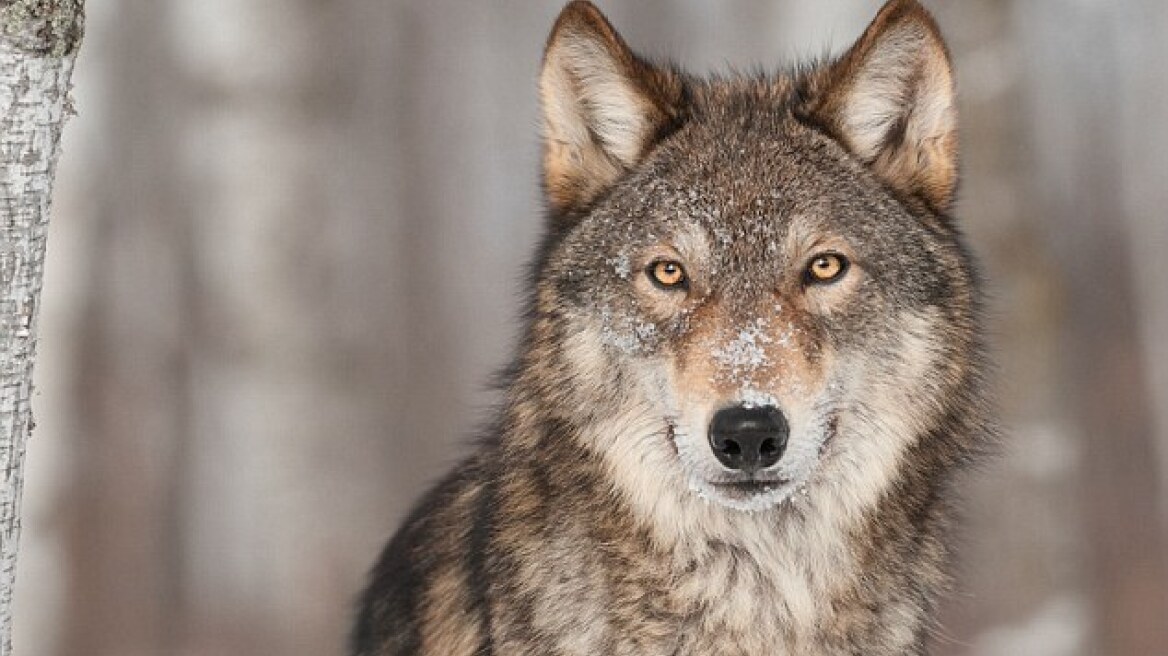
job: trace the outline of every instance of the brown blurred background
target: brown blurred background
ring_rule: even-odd
[[[561,2],[325,0],[90,0],[88,31],[75,75],[79,116],[68,125],[54,208],[35,402],[39,426],[30,445],[14,646],[22,656],[340,654],[352,601],[378,549],[414,498],[456,459],[494,399],[486,382],[512,352],[522,271],[540,230],[534,82],[543,41]],[[1008,445],[971,486],[961,583],[937,638],[936,653],[984,656],[1143,656],[1168,653],[1168,72],[1168,4],[1160,0],[931,0],[956,59],[962,98],[964,181],[961,215],[988,274]],[[651,55],[670,55],[697,72],[770,65],[847,46],[876,12],[879,0],[600,1],[632,45]]]

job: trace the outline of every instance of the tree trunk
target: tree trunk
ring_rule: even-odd
[[[19,534],[24,446],[33,426],[30,404],[37,322],[52,185],[64,121],[70,111],[69,98],[70,78],[83,24],[82,0],[0,0],[0,230],[0,344],[0,470],[4,474],[0,486],[0,656],[11,654],[11,600],[14,583]]]

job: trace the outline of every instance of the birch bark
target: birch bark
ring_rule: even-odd
[[[69,101],[70,78],[83,27],[82,0],[0,0],[0,477],[0,656],[11,654],[11,604],[20,531],[20,511],[25,443],[34,425],[30,405],[37,330],[37,313],[42,282],[51,190],[64,121],[71,112]]]

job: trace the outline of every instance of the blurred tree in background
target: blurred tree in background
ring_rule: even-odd
[[[26,444],[34,425],[31,402],[50,205],[64,124],[71,112],[70,79],[83,30],[83,2],[76,0],[48,3],[14,0],[0,2],[0,656],[11,654],[12,606],[20,534]]]
[[[488,376],[507,362],[516,333],[522,275],[540,231],[535,77],[544,39],[561,3],[332,0],[105,0],[90,7],[87,42],[75,76],[80,111],[62,164],[47,274],[37,409],[42,425],[30,445],[25,536],[18,581],[16,649],[27,656],[237,655],[341,652],[353,599],[378,550],[417,495],[453,463],[494,400]],[[1140,656],[1168,652],[1168,292],[1168,217],[1168,7],[1158,0],[926,0],[950,40],[962,95],[963,191],[959,214],[987,271],[1008,440],[1001,458],[972,480],[960,585],[936,638],[935,653],[987,656]],[[671,56],[696,72],[775,65],[849,44],[879,8],[879,0],[599,2],[632,45],[653,56]]]

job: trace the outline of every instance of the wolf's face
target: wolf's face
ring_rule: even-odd
[[[565,410],[584,425],[607,426],[600,407],[638,430],[599,430],[589,445],[607,457],[657,468],[662,479],[684,481],[682,491],[736,509],[764,510],[825,481],[852,507],[886,490],[914,436],[933,430],[945,413],[946,388],[960,386],[967,367],[957,355],[970,351],[974,299],[968,263],[945,213],[953,196],[955,151],[951,82],[946,55],[927,14],[883,15],[840,61],[796,76],[702,81],[647,65],[632,54],[590,5],[566,11],[550,40],[542,82],[546,126],[545,182],[560,235],[542,269],[537,313],[556,332],[558,375],[573,392],[564,395]]]

